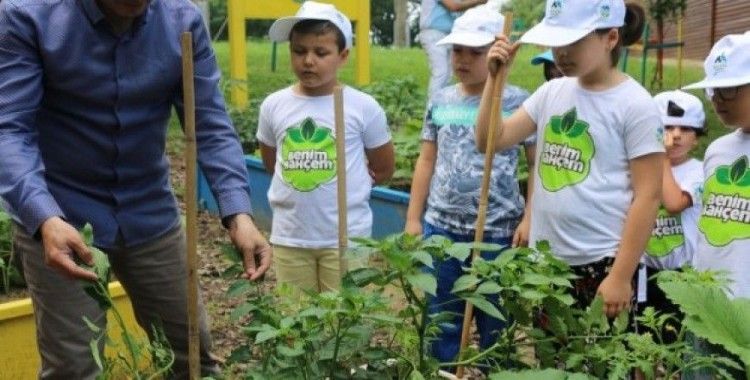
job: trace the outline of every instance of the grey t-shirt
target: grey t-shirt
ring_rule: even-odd
[[[470,235],[474,233],[478,209],[478,203],[484,164],[484,155],[475,148],[475,129],[480,97],[465,95],[458,84],[444,88],[434,95],[428,107],[422,134],[422,140],[435,142],[437,146],[437,157],[430,187],[425,216],[426,222],[457,234]],[[513,148],[497,153],[493,162],[490,185],[488,211],[485,229],[485,237],[500,238],[512,236],[523,212],[524,204],[516,178],[519,149]],[[503,112],[510,112],[519,107],[528,96],[527,92],[515,86],[506,86],[503,95]],[[525,143],[533,145],[535,140],[531,139]]]

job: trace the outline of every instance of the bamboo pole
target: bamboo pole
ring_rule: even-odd
[[[483,242],[484,231],[488,206],[489,187],[491,176],[492,165],[495,153],[495,136],[500,112],[502,112],[502,94],[507,76],[506,72],[509,68],[507,63],[491,78],[492,82],[493,95],[490,114],[484,164],[484,168],[481,186],[478,210],[478,214],[475,227],[475,243],[479,243]],[[466,302],[462,330],[459,353],[459,357],[468,344],[470,332],[471,322],[473,318],[473,306],[470,302]],[[512,30],[513,14],[509,12],[504,14],[504,26],[503,34],[509,38]],[[457,366],[456,376],[460,379],[464,376],[464,366]],[[472,253],[472,266],[474,261],[479,255],[479,250],[474,249]]]
[[[192,36],[190,32],[186,32],[181,35],[182,55],[182,66],[184,113],[186,176],[185,197],[186,211],[186,227],[188,278],[187,288],[188,306],[188,353],[190,380],[196,380],[200,378],[200,371],[199,348],[200,342],[198,312],[197,246],[197,208],[196,167],[197,155],[195,131],[195,105]]]
[[[343,96],[343,90],[341,86],[334,87],[334,103],[335,125],[336,147],[337,190],[338,220],[338,226],[339,242],[338,246],[339,252],[339,262],[342,263],[346,262],[344,258],[348,244],[348,235],[346,179],[345,134],[346,129],[344,121]],[[341,268],[342,272],[347,269],[342,264]]]

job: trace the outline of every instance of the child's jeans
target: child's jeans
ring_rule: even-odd
[[[456,313],[452,323],[447,322],[440,325],[441,333],[432,341],[431,346],[432,355],[441,362],[451,362],[457,359],[459,352],[465,302],[451,293],[455,281],[464,274],[462,267],[469,267],[472,260],[471,256],[462,263],[453,258],[440,262],[436,262],[434,270],[428,270],[436,273],[437,281],[436,297],[428,296],[428,314],[434,314],[440,312],[447,312]],[[493,345],[497,340],[499,332],[505,328],[504,322],[487,315],[479,309],[474,308],[474,315],[480,337],[480,348],[484,349]],[[434,226],[428,223],[424,223],[423,234],[425,238],[435,235],[443,236],[454,242],[474,242],[474,235],[459,235]],[[506,249],[510,246],[511,238],[486,238],[483,242],[500,244]],[[486,260],[493,260],[502,252],[481,252],[481,257]],[[493,304],[498,305],[497,298],[488,298]]]

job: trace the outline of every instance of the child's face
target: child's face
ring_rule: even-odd
[[[713,92],[711,99],[717,114],[725,125],[729,126],[742,128],[746,132],[750,132],[750,84],[729,88],[719,88],[713,89],[708,92]]]
[[[672,146],[667,148],[667,155],[671,162],[675,163],[680,163],[685,161],[689,157],[689,153],[693,148],[697,146],[698,138],[696,131],[692,128],[689,127],[668,125],[664,127],[666,132],[672,135]]]
[[[322,95],[331,93],[337,81],[337,70],[346,63],[348,56],[348,49],[338,52],[337,37],[334,32],[319,34],[321,35],[294,33],[290,36],[290,48],[292,68],[302,88],[311,95]]]
[[[552,50],[557,68],[561,71],[564,76],[579,77],[584,76],[597,70],[603,67],[611,67],[610,51],[616,46],[619,36],[618,32],[614,29],[608,33],[601,35],[595,32],[590,33],[585,37],[570,45],[554,48]]]
[[[468,86],[482,84],[486,81],[488,74],[486,59],[488,47],[471,47],[460,45],[453,45],[451,57],[454,74],[463,85]]]

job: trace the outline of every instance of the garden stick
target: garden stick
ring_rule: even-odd
[[[339,262],[344,263],[344,257],[348,243],[347,229],[348,225],[347,218],[346,175],[345,144],[345,131],[343,103],[343,88],[337,85],[334,89],[335,137],[336,135],[336,153],[337,187],[338,220],[339,238],[339,242],[338,246],[339,252]],[[346,268],[341,268],[342,273]]]
[[[186,32],[181,35],[182,53],[182,64],[185,148],[186,171],[185,178],[186,184],[185,189],[187,253],[188,277],[187,292],[188,300],[188,355],[190,379],[197,380],[200,376],[199,344],[200,344],[198,313],[197,307],[198,297],[197,260],[197,208],[196,167],[197,156],[195,130],[195,105],[192,37],[191,32]]]
[[[478,214],[475,227],[475,243],[479,243],[483,242],[484,231],[488,206],[488,199],[492,165],[495,153],[495,137],[499,116],[502,106],[502,93],[509,68],[509,64],[506,63],[501,69],[496,71],[495,75],[491,78],[493,93],[485,155],[484,168],[481,186],[478,208]],[[473,318],[473,306],[470,302],[466,302],[459,351],[459,360],[467,345],[470,333],[471,322]],[[513,14],[509,12],[504,15],[504,24],[503,33],[506,37],[511,35]],[[463,378],[464,366],[458,365],[456,373],[456,377]],[[479,255],[479,249],[474,249],[472,253],[472,266],[474,261]]]

